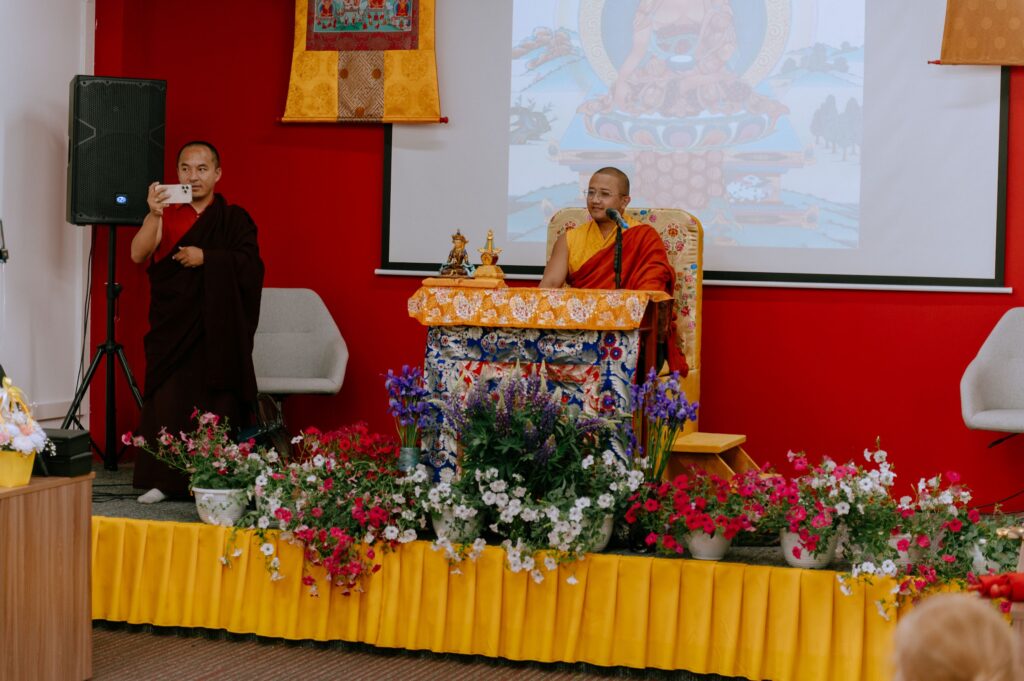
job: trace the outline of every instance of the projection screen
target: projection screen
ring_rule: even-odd
[[[581,206],[589,175],[600,166],[616,166],[632,177],[632,207],[681,207],[701,218],[705,235],[705,278],[711,280],[976,287],[1002,287],[1007,77],[999,67],[959,67],[928,65],[940,52],[945,4],[931,0],[729,0],[443,0],[437,3],[437,52],[444,125],[394,127],[388,136],[382,271],[435,273],[451,246],[450,235],[457,229],[467,236],[474,255],[492,228],[506,272],[539,273],[544,265],[547,220],[560,207]]]

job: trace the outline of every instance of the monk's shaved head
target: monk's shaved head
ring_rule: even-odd
[[[614,167],[604,167],[594,172],[594,175],[607,175],[616,178],[620,186],[620,191],[622,195],[627,196],[630,194],[630,182],[628,176],[622,171]]]

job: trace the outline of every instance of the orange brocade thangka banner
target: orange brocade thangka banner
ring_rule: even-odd
[[[946,64],[1009,65],[1024,65],[1024,0],[947,0],[946,18],[941,51],[941,63]]]
[[[293,59],[284,122],[346,122],[437,123],[440,119],[435,52],[434,9],[435,0],[296,0]]]

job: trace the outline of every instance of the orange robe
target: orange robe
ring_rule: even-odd
[[[622,233],[621,282],[623,289],[664,291],[674,298],[675,272],[669,262],[663,241],[655,229],[649,225],[640,224],[632,227]],[[610,244],[598,251],[573,271],[571,267],[566,281],[569,285],[578,288],[615,289],[614,259],[615,247],[613,237]],[[678,347],[674,306],[673,319],[669,329],[668,346],[668,360],[670,368],[685,376],[689,373],[686,358]]]

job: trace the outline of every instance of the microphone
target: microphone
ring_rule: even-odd
[[[616,223],[616,232],[614,260],[615,289],[621,289],[622,259],[622,231],[628,229],[628,225],[624,220],[618,211],[608,208],[605,215]]]

